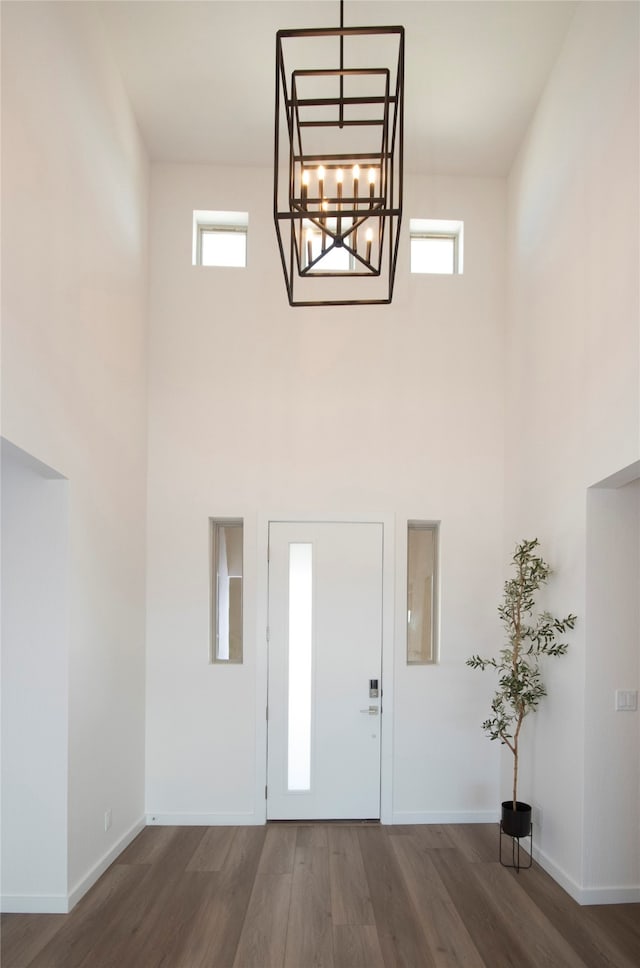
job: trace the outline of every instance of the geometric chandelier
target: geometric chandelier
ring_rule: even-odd
[[[274,174],[274,218],[289,302],[293,306],[358,305],[390,303],[393,295],[402,210],[403,162],[404,27],[344,27],[343,5],[340,1],[340,27],[278,30],[276,40],[276,84]]]

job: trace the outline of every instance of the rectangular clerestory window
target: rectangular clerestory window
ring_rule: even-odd
[[[434,274],[463,274],[463,223],[459,221],[426,219],[410,219],[410,255],[411,273]]]
[[[193,250],[192,259],[193,265],[244,268],[247,264],[248,212],[214,211],[195,210],[193,214]]]

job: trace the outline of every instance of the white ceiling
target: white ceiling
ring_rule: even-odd
[[[275,33],[280,28],[339,26],[339,0],[152,0],[133,2],[112,0],[97,5],[152,160],[161,161],[271,166],[273,155],[275,59]],[[394,0],[345,0],[344,26],[400,24],[406,28],[405,161],[407,169],[426,173],[503,176],[507,173],[559,51],[575,8],[572,2],[518,2]]]

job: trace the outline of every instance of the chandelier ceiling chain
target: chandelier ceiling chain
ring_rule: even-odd
[[[340,1],[340,28],[312,28],[278,31],[276,38],[276,105],[274,165],[274,219],[289,301],[292,306],[370,304],[391,302],[397,259],[402,207],[403,102],[404,72],[404,27],[344,27],[344,2]],[[386,66],[370,67],[372,52],[386,54]],[[339,67],[330,65],[336,37],[338,41]],[[345,52],[353,66],[345,67]],[[291,66],[294,56],[303,66]]]

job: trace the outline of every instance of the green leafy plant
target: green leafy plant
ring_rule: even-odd
[[[559,637],[574,628],[577,617],[571,613],[561,620],[544,611],[533,617],[536,593],[547,581],[551,573],[550,566],[538,555],[539,540],[522,540],[516,547],[512,560],[516,575],[505,582],[502,604],[497,608],[508,638],[508,645],[502,649],[498,658],[482,658],[476,654],[466,661],[468,666],[484,670],[488,667],[496,668],[499,676],[498,687],[491,703],[492,716],[483,722],[482,727],[491,740],[498,740],[509,748],[513,755],[513,809],[516,811],[520,736],[523,720],[529,712],[536,709],[546,690],[541,677],[540,662],[542,655],[559,656],[566,652],[569,643],[558,641]]]

